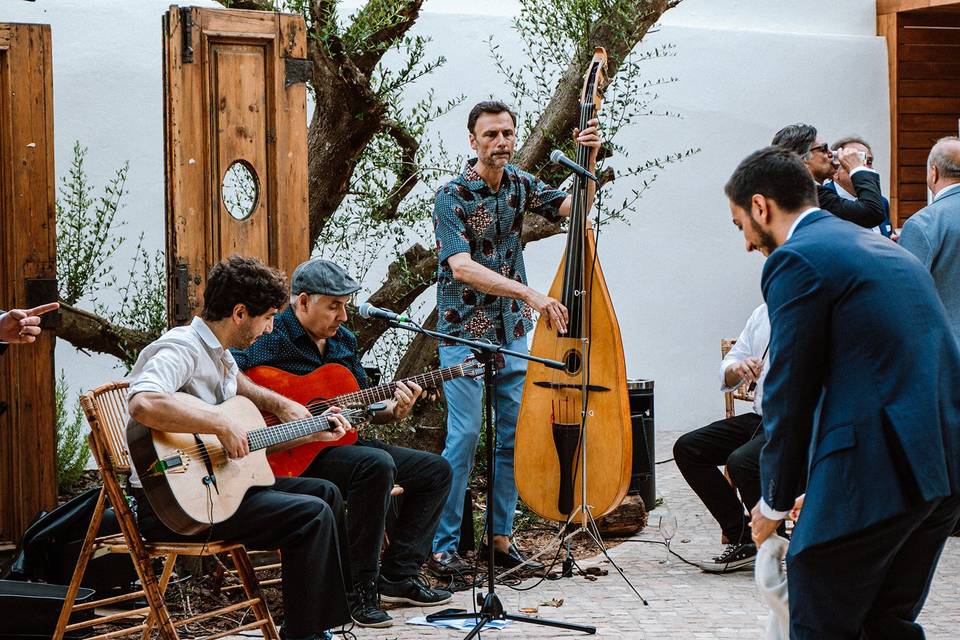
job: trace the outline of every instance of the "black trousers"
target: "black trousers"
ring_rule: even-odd
[[[759,454],[765,441],[760,415],[751,412],[715,422],[683,435],[676,441],[673,451],[675,461],[683,477],[715,518],[728,541],[732,543],[750,542],[749,512],[760,499]],[[726,465],[736,488],[731,487],[719,469],[719,465]],[[742,498],[737,498],[738,489]]]
[[[351,620],[346,597],[345,577],[349,572],[349,558],[339,552],[338,540],[345,540],[343,502],[337,487],[327,481],[311,478],[277,478],[275,486],[250,490],[235,514],[206,533],[194,536],[182,536],[171,531],[162,524],[146,500],[138,500],[137,508],[139,528],[145,539],[160,541],[197,541],[217,539],[241,543],[251,549],[280,549],[282,565],[282,588],[284,607],[284,632],[287,637],[304,637],[346,624]]]
[[[452,472],[449,463],[440,455],[387,444],[377,440],[360,439],[356,445],[325,448],[303,475],[328,480],[339,488],[347,501],[347,524],[353,583],[368,582],[376,579],[379,574],[394,580],[417,575],[429,552],[440,515],[449,491]],[[395,484],[400,484],[404,489],[389,546],[380,564],[383,535],[391,503],[390,492]]]
[[[945,541],[960,516],[960,495],[931,502],[840,539],[805,549],[792,558],[788,554],[787,568],[792,640],[919,640],[926,636],[916,620],[924,603]]]

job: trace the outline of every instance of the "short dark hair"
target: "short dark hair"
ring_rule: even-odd
[[[490,100],[477,103],[471,110],[468,117],[467,128],[470,133],[473,133],[477,121],[481,114],[499,114],[505,112],[509,113],[515,128],[517,124],[516,116],[507,104],[498,100]]]
[[[778,146],[768,146],[752,153],[740,162],[724,188],[727,197],[736,205],[748,211],[751,207],[751,199],[755,193],[773,199],[784,211],[795,212],[807,207],[818,205],[815,185],[806,166],[797,154]]]
[[[201,316],[205,320],[214,321],[229,317],[237,304],[244,304],[251,316],[259,316],[271,309],[278,309],[284,305],[288,297],[288,286],[285,274],[281,271],[266,265],[256,258],[232,255],[213,266],[208,274],[204,292],[204,302]]]
[[[854,135],[849,135],[838,139],[831,145],[833,149],[840,149],[852,143],[860,144],[868,149],[872,154],[872,146],[861,137]]]
[[[789,150],[795,153],[803,159],[807,158],[811,147],[815,141],[817,134],[817,129],[811,125],[801,123],[785,126],[776,133],[770,145],[778,146]]]

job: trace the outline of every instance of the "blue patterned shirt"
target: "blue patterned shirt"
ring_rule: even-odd
[[[461,337],[503,343],[523,337],[532,327],[532,309],[522,301],[483,293],[455,280],[447,259],[456,253],[468,253],[475,262],[510,279],[526,284],[526,279],[521,240],[524,214],[527,210],[541,215],[551,222],[559,221],[558,209],[568,194],[564,190],[555,189],[528,173],[512,165],[507,165],[497,192],[492,191],[474,169],[477,159],[471,159],[461,174],[437,192],[433,216],[438,257],[438,331]]]
[[[369,381],[361,363],[356,336],[342,324],[334,336],[326,340],[324,352],[320,353],[316,344],[297,319],[292,307],[288,306],[284,311],[276,316],[272,333],[261,335],[254,344],[245,350],[230,349],[240,369],[244,370],[263,365],[271,366],[296,375],[306,375],[325,364],[335,363],[347,367],[355,377],[360,388],[369,387]]]

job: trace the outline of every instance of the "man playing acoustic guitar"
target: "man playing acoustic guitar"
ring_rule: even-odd
[[[319,452],[302,475],[333,481],[346,498],[353,585],[351,615],[358,626],[389,627],[393,621],[380,607],[380,601],[424,606],[443,604],[452,598],[448,591],[432,588],[420,576],[420,568],[430,552],[431,542],[450,486],[451,466],[440,455],[391,445],[378,440],[360,438],[355,445],[326,447]],[[314,259],[299,265],[293,273],[290,304],[278,317],[273,332],[260,337],[248,350],[232,352],[240,368],[245,371],[264,365],[277,368],[295,376],[306,376],[326,365],[340,365],[347,368],[341,373],[354,377],[349,383],[367,389],[370,384],[361,363],[355,335],[342,324],[347,320],[346,306],[360,285],[338,265],[326,260]],[[406,418],[423,389],[413,382],[397,382],[395,395],[372,419],[379,423]],[[379,563],[391,491],[396,482],[404,488],[402,502],[387,550]],[[317,397],[337,396],[317,388]]]
[[[288,421],[311,417],[306,407],[253,383],[239,371],[228,348],[245,348],[273,327],[274,316],[286,300],[288,288],[284,275],[252,258],[233,256],[213,266],[205,284],[203,313],[189,325],[172,328],[142,351],[129,377],[129,412],[132,419],[151,429],[169,432],[215,434],[230,458],[239,459],[250,453],[245,427],[227,422],[216,406],[237,395],[245,396],[261,409]],[[331,637],[326,630],[350,622],[344,579],[350,560],[338,549],[338,539],[344,539],[343,503],[338,489],[328,481],[312,478],[277,478],[274,486],[250,489],[232,516],[195,537],[176,534],[165,527],[139,488],[139,479],[133,474],[130,493],[136,498],[140,533],[149,540],[170,541],[216,539],[239,542],[253,549],[281,549],[284,611],[284,633],[287,640],[318,640]],[[291,444],[303,444],[304,440],[337,440],[351,427],[344,417],[332,414],[327,417],[340,425],[334,430],[295,440]],[[178,401],[175,392],[189,393],[211,405],[208,410]]]

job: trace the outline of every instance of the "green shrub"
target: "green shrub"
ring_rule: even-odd
[[[69,389],[65,377],[65,373],[61,371],[55,390],[56,427],[57,437],[57,479],[58,485],[61,489],[70,485],[79,480],[84,471],[90,456],[90,452],[86,436],[83,429],[83,413],[79,403],[75,404],[72,412],[68,411],[66,404],[66,400],[69,395]]]

